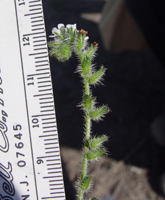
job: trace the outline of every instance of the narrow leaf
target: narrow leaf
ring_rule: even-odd
[[[105,135],[101,135],[103,136],[96,137],[91,139],[89,143],[89,145],[91,149],[95,149],[99,148],[102,144],[104,142],[108,140],[107,136]]]
[[[85,56],[89,57],[93,57],[93,56],[97,49],[97,47],[93,45],[92,44],[84,54]]]
[[[105,73],[105,69],[102,65],[99,70],[91,75],[89,78],[89,83],[91,84],[95,84],[100,82],[102,78]]]
[[[83,191],[85,191],[89,189],[90,188],[90,184],[91,182],[92,176],[85,176],[85,177],[81,182],[79,186]]]
[[[106,156],[106,152],[104,148],[100,148],[98,149],[97,149],[93,151],[89,151],[87,155],[88,160],[94,160],[101,157]]]
[[[107,106],[103,105],[100,107],[95,109],[94,111],[90,112],[89,116],[94,120],[97,120],[95,121],[102,119],[102,117],[105,117],[103,116],[109,112],[109,108]]]

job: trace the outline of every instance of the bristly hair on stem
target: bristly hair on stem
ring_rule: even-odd
[[[77,72],[81,75],[83,84],[83,91],[81,107],[83,109],[84,113],[85,120],[84,125],[84,139],[83,156],[81,173],[80,178],[78,185],[78,190],[77,192],[78,200],[84,200],[85,196],[84,194],[89,191],[91,184],[92,180],[92,176],[88,174],[88,166],[89,162],[96,160],[102,157],[107,155],[107,151],[104,147],[103,143],[109,139],[106,135],[98,136],[91,136],[91,127],[92,121],[98,121],[102,119],[110,110],[107,105],[96,106],[96,98],[92,94],[91,85],[97,85],[101,83],[105,74],[106,69],[102,66],[97,70],[94,68],[93,59],[95,57],[98,46],[98,44],[95,40],[93,44],[89,44],[88,41],[89,37],[87,36],[88,32],[83,29],[77,30],[76,24],[70,25],[58,24],[57,29],[56,27],[52,29],[52,34],[50,37],[54,39],[49,42],[50,55],[56,57],[58,61],[63,62],[69,60],[73,53],[76,55],[79,61],[79,64],[77,68]],[[89,200],[98,200],[95,196]]]

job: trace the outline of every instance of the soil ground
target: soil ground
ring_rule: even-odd
[[[94,176],[92,189],[90,195],[95,195],[102,200],[161,200],[165,199],[162,195],[160,180],[161,175],[165,170],[165,148],[158,146],[151,135],[151,125],[154,120],[162,111],[165,105],[164,94],[165,83],[164,79],[165,75],[165,70],[154,54],[151,49],[127,50],[118,53],[108,52],[104,49],[98,28],[98,24],[89,20],[82,18],[82,13],[101,13],[105,1],[91,0],[73,0],[69,1],[65,0],[43,0],[46,25],[47,35],[51,35],[51,29],[60,23],[67,24],[72,24],[76,23],[79,29],[83,28],[88,31],[91,42],[96,41],[99,43],[98,55],[95,60],[98,66],[102,64],[108,69],[105,77],[104,86],[98,86],[94,88],[94,93],[97,99],[100,104],[104,103],[109,105],[113,111],[102,122],[93,124],[93,134],[105,134],[109,136],[109,141],[106,145],[109,152],[109,156],[91,164],[89,170]],[[82,113],[77,106],[81,101],[82,88],[80,77],[75,73],[77,62],[73,57],[69,62],[63,63],[58,63],[55,58],[50,58],[55,100],[57,121],[62,158],[66,193],[67,200],[74,200],[76,192],[75,184],[79,176],[81,161],[81,153],[83,133],[83,120]]]

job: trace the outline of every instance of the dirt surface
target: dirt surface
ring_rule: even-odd
[[[164,98],[165,90],[165,69],[153,53],[151,49],[140,49],[135,51],[127,50],[117,53],[105,51],[98,28],[98,24],[81,17],[83,13],[100,13],[103,7],[105,2],[96,0],[88,1],[75,0],[70,1],[58,0],[43,0],[46,25],[47,35],[51,35],[51,29],[59,23],[69,24],[76,23],[79,29],[83,28],[88,31],[91,42],[96,41],[99,43],[98,55],[95,61],[99,67],[102,64],[108,69],[105,77],[104,86],[98,86],[94,89],[94,93],[97,99],[100,104],[105,103],[111,107],[112,111],[102,122],[93,124],[93,134],[104,134],[108,135],[110,139],[106,146],[110,153],[108,157],[103,159],[96,163],[91,163],[89,170],[94,176],[92,189],[90,195],[95,195],[102,200],[106,198],[105,200],[161,200],[165,199],[162,195],[161,184],[161,176],[165,170],[165,148],[158,146],[151,134],[151,126],[153,122],[163,111],[165,107],[165,102]],[[80,76],[74,73],[78,62],[73,57],[69,62],[63,63],[58,63],[54,58],[50,58],[52,74],[59,137],[61,149],[67,200],[74,200],[76,192],[75,184],[79,176],[81,161],[81,153],[83,133],[83,118],[82,113],[77,106],[81,101],[82,89]]]

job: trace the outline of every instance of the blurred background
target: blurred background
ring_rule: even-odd
[[[107,68],[104,84],[93,88],[94,95],[97,96],[97,101],[101,104],[108,104],[112,111],[106,117],[103,122],[93,123],[93,134],[105,134],[109,136],[109,141],[105,144],[109,152],[109,156],[91,164],[88,171],[94,175],[93,186],[89,197],[95,196],[101,200],[161,200],[165,199],[165,56],[164,52],[165,42],[165,0],[106,0],[43,0],[43,4],[48,42],[50,41],[51,29],[60,23],[67,24],[77,24],[78,29],[85,29],[88,33],[90,43],[96,41],[99,45],[97,56],[94,61],[98,67],[102,64]],[[63,166],[66,195],[67,200],[75,200],[76,189],[75,185],[78,179],[80,173],[81,159],[81,149],[83,145],[83,112],[76,106],[81,102],[82,92],[81,78],[75,73],[77,64],[77,60],[73,57],[70,61],[63,63],[58,63],[55,58],[50,58],[55,100],[56,113]]]

